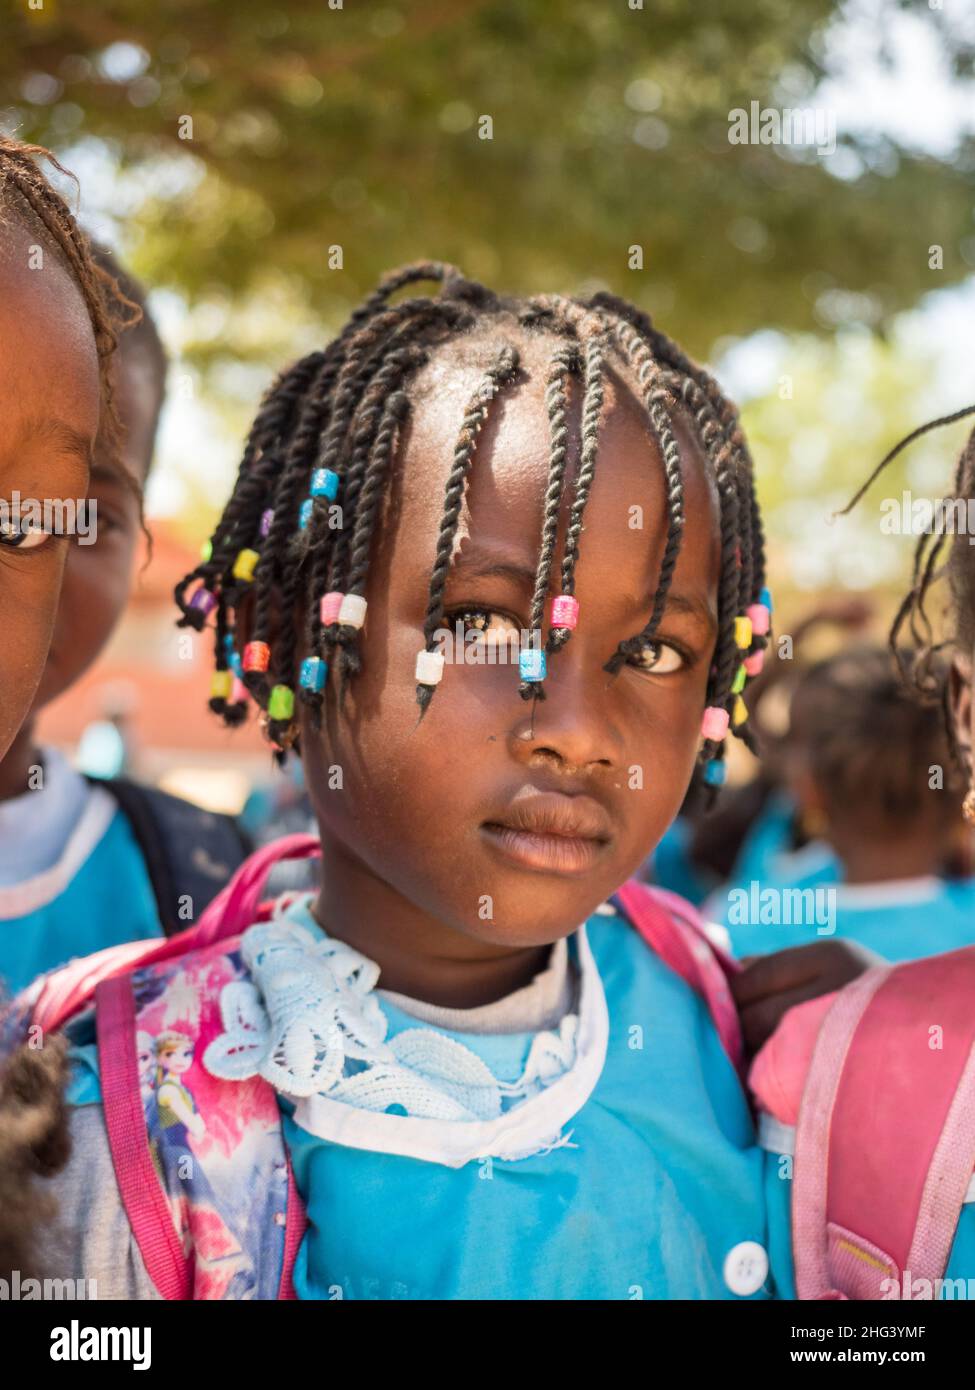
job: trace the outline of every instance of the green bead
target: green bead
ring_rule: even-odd
[[[287,685],[280,684],[274,686],[270,693],[268,704],[268,714],[272,720],[290,720],[294,711],[294,691]]]
[[[731,687],[732,694],[738,694],[744,689],[747,676],[745,667],[742,663],[738,668]]]
[[[209,562],[212,557],[213,548],[212,545],[212,541],[208,539],[201,547],[201,557],[204,563]]]

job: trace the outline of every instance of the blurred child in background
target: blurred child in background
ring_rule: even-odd
[[[801,680],[792,702],[786,750],[787,783],[802,818],[834,852],[840,868],[839,882],[795,856],[736,880],[710,901],[712,909],[719,904],[736,953],[742,956],[815,941],[829,935],[851,939],[894,961],[935,954],[975,941],[975,882],[949,875],[957,860],[961,798],[940,711],[907,688],[887,648],[860,645],[816,665]]]

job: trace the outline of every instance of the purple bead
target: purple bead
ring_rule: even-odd
[[[194,594],[190,602],[190,607],[201,612],[206,616],[210,614],[217,605],[218,599],[207,587],[201,586]]]
[[[261,516],[260,527],[260,536],[265,539],[269,533],[273,519],[274,514],[272,509],[266,509]]]

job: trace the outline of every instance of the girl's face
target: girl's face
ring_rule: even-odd
[[[37,238],[8,216],[0,230],[0,500],[5,504],[0,521],[0,610],[4,615],[4,657],[0,671],[0,757],[4,756],[30,708],[47,657],[69,536],[34,534],[19,546],[9,524],[15,518],[10,510],[19,492],[22,519],[31,516],[26,504],[83,499],[87,494],[90,460],[99,420],[99,375],[93,335],[84,301],[70,274],[59,265],[53,253],[44,248],[42,266],[31,268],[39,253]]]
[[[566,647],[549,658],[544,701],[521,700],[517,664],[450,665],[419,728],[414,676],[444,495],[460,421],[489,356],[470,369],[436,357],[420,378],[421,396],[402,441],[392,496],[372,562],[360,674],[351,682],[343,714],[330,693],[323,734],[302,725],[303,760],[323,839],[323,922],[328,926],[342,898],[401,936],[443,929],[444,953],[543,945],[571,932],[636,870],[677,813],[693,770],[716,632],[720,552],[717,500],[687,430],[678,430],[684,459],[685,533],[659,638],[664,645],[656,669],[651,655],[629,660],[614,677],[603,669],[621,640],[637,635],[650,616],[666,531],[665,474],[642,407],[611,373],[606,385],[597,461],[575,574],[580,621]],[[459,620],[492,630],[528,629],[550,456],[545,382],[554,342],[534,340],[523,347],[520,377],[496,401],[478,441],[447,588],[445,627]],[[571,382],[570,462],[578,460],[581,383]],[[562,545],[575,474],[570,473],[549,597],[558,594]]]

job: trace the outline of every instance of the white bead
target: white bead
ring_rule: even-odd
[[[367,605],[365,598],[359,595],[347,594],[343,596],[338,615],[338,623],[359,629],[363,626]]]
[[[417,656],[415,674],[415,678],[418,683],[426,685],[437,685],[442,679],[445,662],[444,653],[421,650]]]
[[[766,1251],[759,1243],[752,1241],[743,1241],[733,1247],[726,1257],[723,1270],[724,1282],[731,1292],[739,1296],[746,1297],[758,1292],[762,1287],[768,1275],[769,1263]]]

